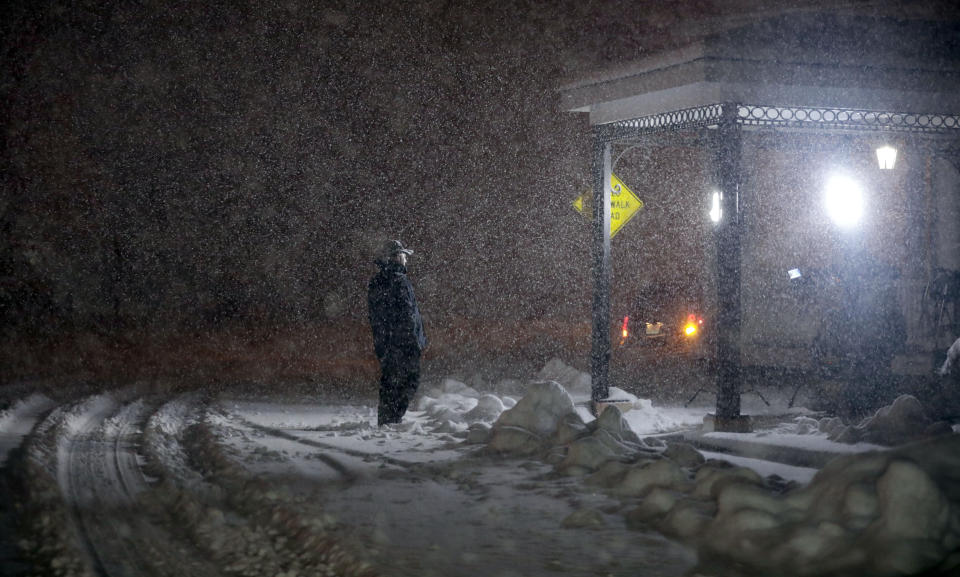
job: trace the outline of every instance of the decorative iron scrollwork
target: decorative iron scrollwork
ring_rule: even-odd
[[[858,132],[891,132],[921,134],[960,135],[960,114],[911,113],[849,109],[770,106],[736,104],[736,123],[745,127],[778,129],[807,130],[825,129]],[[602,142],[609,142],[637,138],[656,133],[716,127],[721,120],[724,104],[717,104],[685,109],[598,125],[595,132]]]
[[[738,105],[738,121],[744,126],[796,128],[810,129],[823,128],[846,130],[890,131],[918,133],[948,133],[955,130],[960,130],[960,115],[949,115],[925,113],[909,113],[830,108],[815,108]]]
[[[596,127],[598,136],[603,141],[608,142],[628,139],[653,133],[683,130],[693,128],[705,128],[717,124],[721,118],[722,104],[713,104],[708,106],[678,110],[669,112],[599,125]]]

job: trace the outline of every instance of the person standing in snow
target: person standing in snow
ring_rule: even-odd
[[[407,277],[407,259],[414,251],[405,248],[400,241],[391,240],[384,243],[377,253],[375,262],[380,269],[368,285],[368,313],[374,340],[374,347],[381,369],[378,415],[378,426],[400,422],[418,387],[421,354],[427,344],[421,316],[411,283]]]

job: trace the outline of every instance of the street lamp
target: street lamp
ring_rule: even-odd
[[[858,224],[863,213],[864,207],[864,200],[862,190],[858,182],[847,176],[838,174],[830,177],[826,184],[824,195],[825,204],[828,214],[840,228],[851,228]]]
[[[709,212],[709,215],[713,223],[717,223],[721,220],[722,213],[720,201],[721,201],[720,193],[715,191],[712,196],[712,201],[711,208]]]
[[[880,170],[893,170],[897,159],[897,148],[887,145],[876,148],[876,152]]]

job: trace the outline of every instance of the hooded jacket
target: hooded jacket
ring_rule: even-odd
[[[378,359],[399,354],[404,355],[419,354],[425,347],[427,342],[421,316],[412,286],[406,274],[406,267],[395,262],[379,263],[380,270],[371,280],[368,286],[368,314],[373,334],[375,351]]]

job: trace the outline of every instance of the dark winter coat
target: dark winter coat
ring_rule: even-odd
[[[385,264],[378,263],[380,270],[371,280],[368,287],[368,313],[373,334],[375,351],[378,359],[417,355],[426,347],[427,342],[419,309],[412,286],[406,274],[406,267],[397,263],[390,262]]]

